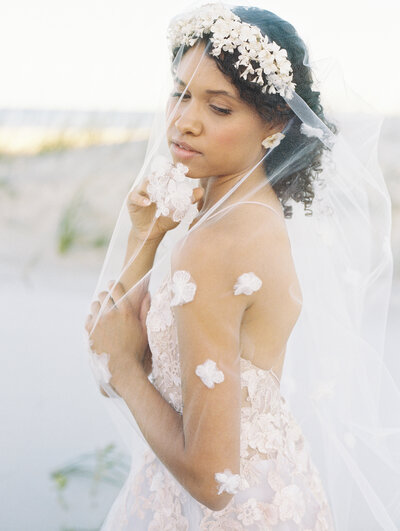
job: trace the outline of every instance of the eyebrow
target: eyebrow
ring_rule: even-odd
[[[239,99],[235,96],[224,90],[215,90],[207,89],[205,92],[208,94],[214,94],[212,95],[218,94],[225,95],[233,99],[237,100]],[[180,79],[176,76],[174,77],[174,81],[177,81],[179,85],[186,86],[186,84]]]

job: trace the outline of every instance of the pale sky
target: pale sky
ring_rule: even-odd
[[[166,79],[168,59],[165,34],[169,18],[193,2],[185,0],[1,0],[0,23],[0,108],[80,109],[85,110],[153,110],[159,101],[158,83]],[[294,25],[309,47],[311,61],[320,61],[333,56],[338,62],[349,85],[380,113],[400,115],[399,36],[400,0],[267,0],[259,1],[245,0],[241,5],[258,5],[274,12]]]

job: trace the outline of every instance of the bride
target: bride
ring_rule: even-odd
[[[206,4],[172,19],[169,30],[173,87],[166,102],[163,128],[154,127],[146,162],[129,193],[113,237],[102,274],[109,284],[92,304],[85,327],[89,335],[90,360],[102,392],[122,411],[133,433],[145,443],[145,453],[132,453],[132,470],[101,528],[105,530],[250,529],[298,530],[369,529],[395,529],[393,501],[396,487],[392,457],[377,436],[363,455],[366,430],[381,427],[359,407],[362,399],[377,400],[367,381],[347,386],[354,375],[369,371],[381,353],[360,324],[361,314],[369,310],[366,281],[379,260],[381,287],[380,309],[386,310],[390,255],[374,248],[385,233],[389,202],[378,169],[375,174],[351,153],[351,146],[340,139],[340,128],[325,117],[319,91],[314,90],[307,49],[292,25],[265,9]],[[380,457],[392,468],[384,472],[389,484],[378,493],[379,470],[368,476],[367,461],[377,467]],[[371,219],[369,185],[375,189],[374,203],[381,216],[375,233],[365,221]],[[125,245],[122,271],[113,257],[119,254],[118,237]],[[335,474],[344,483],[339,489]],[[383,333],[377,322],[375,334]]]

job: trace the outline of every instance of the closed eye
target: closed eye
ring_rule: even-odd
[[[214,105],[210,105],[210,107],[214,109],[216,112],[224,114],[230,114],[232,111],[229,109],[222,108]],[[176,92],[171,94],[172,97],[179,97],[183,94],[181,93]],[[182,98],[189,97],[189,96],[186,92]]]
[[[210,106],[218,112],[220,112],[224,114],[230,114],[231,112],[231,110],[223,108],[218,107],[213,105]]]

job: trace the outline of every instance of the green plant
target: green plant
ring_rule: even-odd
[[[78,192],[72,199],[65,209],[61,216],[57,230],[58,248],[59,253],[64,254],[69,250],[78,236],[78,226],[79,210],[82,200],[82,194]]]
[[[51,140],[47,140],[42,142],[39,146],[36,155],[40,155],[52,152],[58,152],[66,150],[76,148],[62,133],[55,138]]]
[[[89,497],[93,499],[98,495],[98,490],[101,484],[110,484],[120,489],[127,475],[129,468],[129,460],[127,455],[117,450],[115,444],[111,443],[101,449],[97,449],[92,453],[83,454],[76,459],[60,468],[54,470],[50,473],[50,477],[56,490],[59,504],[65,509],[69,509],[64,496],[66,490],[74,479],[88,479],[90,482]]]
[[[57,246],[59,254],[66,254],[74,245],[78,244],[88,247],[98,248],[107,246],[111,237],[111,232],[105,231],[101,228],[98,228],[95,234],[91,234],[87,227],[87,221],[90,226],[90,216],[94,215],[90,210],[90,205],[85,199],[85,183],[81,183],[80,187],[65,208],[60,217],[57,230]]]

